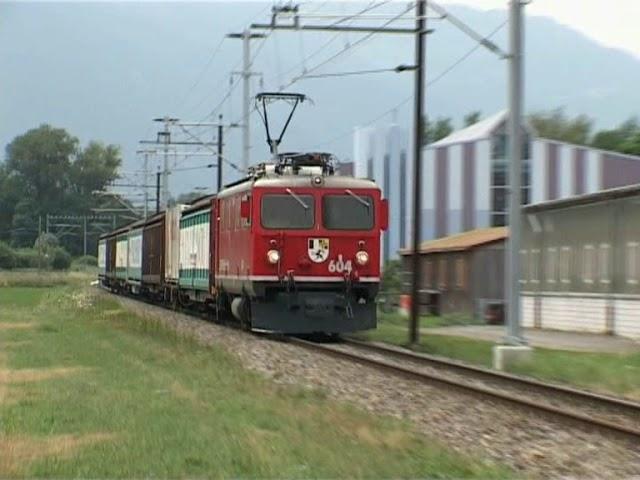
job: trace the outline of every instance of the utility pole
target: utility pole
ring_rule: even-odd
[[[144,213],[144,219],[148,218],[149,212],[148,206],[149,198],[148,186],[149,174],[149,167],[148,163],[150,154],[155,154],[157,150],[147,149],[136,150],[136,153],[143,154],[143,181]]]
[[[510,192],[509,201],[509,232],[507,266],[507,329],[506,342],[512,345],[522,345],[526,341],[521,337],[520,314],[520,267],[521,223],[521,192],[522,170],[522,138],[521,134],[522,124],[523,89],[522,68],[522,5],[521,0],[510,0],[510,7],[509,101],[509,123],[508,127],[509,135],[510,164],[509,173]]]
[[[259,33],[252,33],[248,28],[243,31],[244,32],[228,34],[227,37],[230,38],[242,39],[243,43],[243,68],[241,72],[233,72],[241,75],[243,83],[243,104],[242,113],[243,117],[242,121],[243,135],[243,152],[241,166],[242,170],[246,172],[250,162],[250,115],[251,101],[250,80],[252,75],[257,75],[257,73],[251,71],[251,66],[250,43],[252,39],[263,38],[267,35]]]
[[[420,259],[422,180],[422,148],[424,105],[424,49],[426,0],[417,0],[416,5],[415,64],[415,94],[414,115],[413,164],[414,162],[413,176],[414,182],[413,197],[412,279],[411,300],[410,333],[410,343],[416,345],[419,341],[419,325],[421,273]]]
[[[222,178],[223,167],[222,169],[223,161],[223,126],[222,122],[223,118],[222,114],[220,114],[219,119],[217,135],[217,154],[217,192],[219,193],[222,189],[222,183],[223,177]]]
[[[84,216],[83,217],[83,255],[86,256],[87,254],[87,219],[86,215]]]
[[[161,173],[159,170],[156,174],[156,212],[157,214],[160,210],[160,197],[161,177]]]
[[[169,170],[169,145],[171,142],[171,138],[169,128],[170,124],[177,122],[177,119],[166,116],[162,118],[157,118],[153,121],[164,123],[164,127],[163,131],[159,132],[158,131],[157,142],[163,144],[163,159],[162,182],[162,202],[165,207],[168,207],[169,199],[169,186],[168,182]]]
[[[148,218],[148,191],[146,187],[148,180],[148,158],[149,154],[146,150],[144,153],[143,170],[143,184],[145,187],[143,188],[144,200],[144,219]]]

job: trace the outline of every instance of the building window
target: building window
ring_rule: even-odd
[[[507,215],[504,213],[492,213],[491,218],[491,225],[494,227],[499,227],[506,226],[507,224]]]
[[[466,289],[467,283],[467,272],[465,259],[462,257],[457,257],[455,266],[456,284],[456,288],[461,289],[461,290]]]
[[[595,249],[593,245],[586,245],[583,247],[582,270],[583,282],[589,284],[593,283],[595,268]]]
[[[523,248],[520,252],[520,266],[521,264],[520,283],[522,284],[526,284],[529,273],[528,272],[529,265],[528,260],[528,251]]]
[[[535,284],[539,283],[540,255],[540,249],[532,249],[530,255],[529,262],[529,271],[531,283]]]
[[[427,260],[429,261],[426,261],[425,270],[425,274],[426,284],[428,288],[434,288],[433,273],[433,263],[431,260]]]
[[[560,260],[559,264],[560,272],[560,279],[561,283],[566,284],[570,284],[571,260],[571,248],[567,246],[563,246],[560,251]]]
[[[438,282],[440,290],[441,289],[446,289],[447,287],[447,260],[446,258],[442,258],[439,262],[438,276],[439,280]]]
[[[610,284],[610,245],[606,243],[602,243],[599,247],[599,257],[598,266],[599,264],[598,274],[600,283],[605,284]]]
[[[638,285],[638,275],[639,271],[638,266],[638,262],[640,258],[639,253],[640,243],[636,242],[628,242],[626,246],[626,280],[628,284],[634,285]]]
[[[547,249],[546,264],[545,273],[547,282],[555,285],[558,274],[558,252],[555,247],[551,247]]]
[[[492,156],[491,187],[491,198],[492,226],[505,226],[508,222],[507,212],[509,207],[509,163],[505,156],[499,157]],[[530,161],[528,155],[523,158],[522,166],[521,189],[521,204],[524,205],[530,203],[531,178],[530,165]],[[498,144],[502,141],[496,140],[502,135],[498,134],[493,139],[494,144]]]
[[[504,131],[494,135],[492,138],[492,159],[502,159],[506,158],[507,154],[507,137]]]

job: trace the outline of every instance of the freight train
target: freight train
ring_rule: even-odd
[[[331,155],[323,153],[286,153],[276,155],[273,162],[261,164],[251,169],[247,177],[224,188],[218,194],[206,196],[186,205],[173,206],[146,219],[130,224],[100,237],[98,250],[101,285],[116,292],[124,292],[174,307],[197,309],[217,318],[230,314],[246,329],[294,334],[326,333],[333,334],[376,328],[376,298],[380,281],[380,237],[388,223],[388,205],[375,183],[369,180],[335,175]]]

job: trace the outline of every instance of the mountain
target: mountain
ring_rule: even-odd
[[[238,70],[241,57],[241,41],[228,38],[208,68],[204,69],[224,33],[238,31],[250,21],[268,21],[270,4],[237,2],[177,3],[55,3],[0,3],[0,119],[0,142],[4,145],[17,135],[44,122],[66,128],[82,140],[97,139],[122,145],[126,170],[140,169],[142,160],[134,155],[139,139],[154,139],[156,127],[150,119],[167,114],[186,120],[201,120],[223,98],[229,87],[229,70]],[[636,79],[640,77],[640,62],[633,55],[605,47],[568,27],[547,18],[531,16],[526,19],[526,106],[528,111],[563,107],[571,114],[585,113],[601,128],[612,126],[635,114],[640,97]],[[282,149],[328,149],[347,159],[352,153],[350,129],[373,119],[413,93],[412,73],[390,73],[307,80],[296,83],[290,89],[308,94],[315,104],[301,106],[283,142]],[[434,82],[427,87],[427,109],[431,117],[452,116],[459,125],[463,115],[474,109],[488,115],[506,106],[506,62],[481,47],[444,76],[439,76],[474,47],[474,43],[444,20],[434,20],[429,23],[434,30],[427,40],[427,78]],[[413,39],[378,35],[358,45],[359,35],[334,35],[330,33],[276,33],[263,42],[253,41],[254,52],[259,49],[253,69],[263,72],[263,89],[275,89],[304,68],[311,69],[349,44],[356,45],[312,73],[322,73],[393,67],[413,63]],[[453,12],[485,35],[506,21],[506,10],[481,11],[463,7],[450,7]],[[213,170],[177,171],[172,177],[172,189],[177,193],[215,184]],[[252,115],[252,161],[268,157],[262,124],[254,111]],[[236,88],[221,112],[227,121],[240,119],[240,88]],[[229,130],[225,147],[228,157],[237,161],[241,152],[239,131]],[[394,114],[399,123],[409,125],[412,111],[410,101]],[[326,11],[355,11],[360,5],[327,4]],[[178,163],[182,166],[202,165],[209,160],[197,156]],[[506,26],[493,37],[506,50]],[[403,4],[395,4],[380,9],[397,12]],[[302,64],[302,60],[329,42],[325,48]],[[215,132],[203,130],[201,135],[211,139]],[[391,121],[391,113],[379,121]]]

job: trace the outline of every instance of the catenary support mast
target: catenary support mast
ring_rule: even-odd
[[[510,0],[510,44],[509,67],[509,156],[510,160],[509,175],[510,190],[509,203],[509,233],[506,283],[507,291],[507,343],[515,345],[523,344],[524,340],[521,335],[520,318],[520,280],[521,208],[522,154],[522,115],[523,93],[522,66],[522,5],[521,0]]]
[[[422,148],[424,105],[424,49],[426,0],[417,0],[416,7],[415,84],[414,114],[413,125],[414,130],[413,149],[413,162],[414,166],[413,173],[413,216],[412,261],[411,304],[410,329],[410,341],[413,345],[419,341],[419,327],[420,293],[421,278],[420,257],[421,221],[422,173]]]

